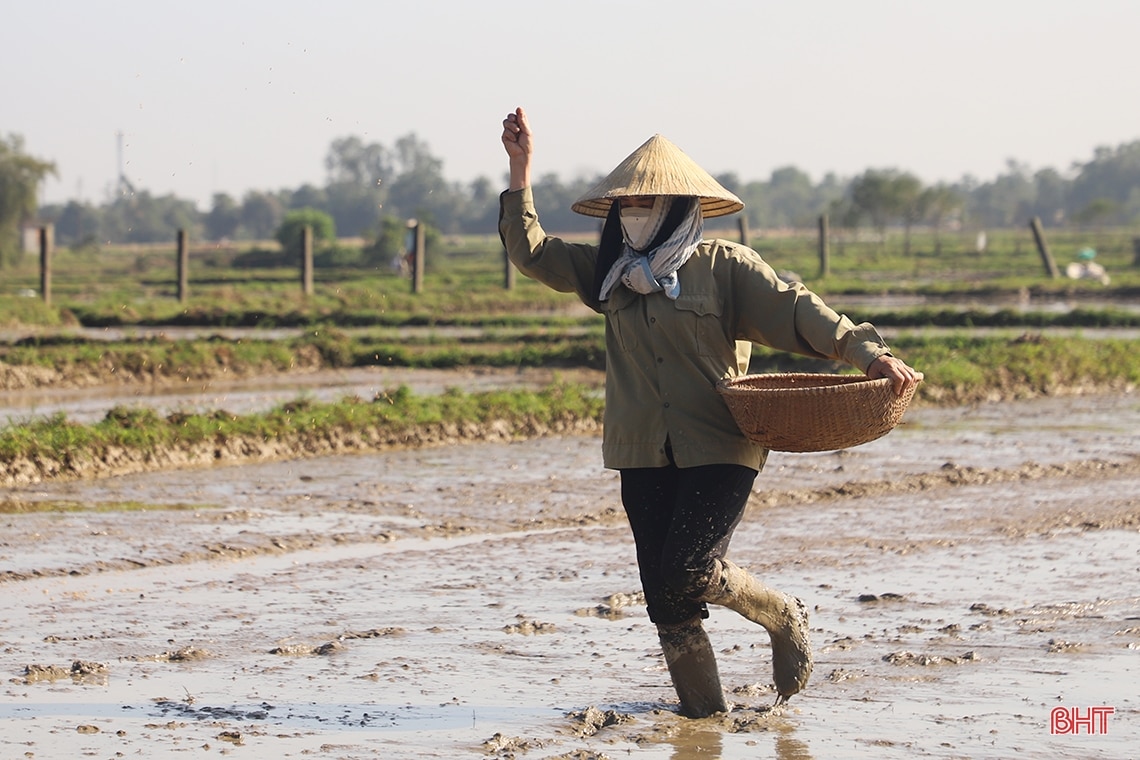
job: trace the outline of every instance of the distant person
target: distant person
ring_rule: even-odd
[[[604,466],[620,471],[621,497],[632,530],[649,619],[654,623],[684,716],[702,717],[727,710],[714,653],[702,623],[709,603],[726,606],[766,628],[770,638],[778,705],[803,689],[812,671],[807,608],[801,600],[766,586],[725,557],[732,534],[742,518],[754,481],[769,452],[743,436],[715,387],[719,380],[746,373],[753,341],[776,349],[849,362],[873,378],[888,378],[899,395],[915,385],[922,376],[893,355],[871,324],[856,325],[831,309],[800,283],[785,283],[758,254],[746,246],[702,237],[704,219],[740,211],[744,204],[662,136],[650,139],[572,206],[577,213],[606,218],[599,245],[571,243],[546,235],[539,223],[530,186],[535,137],[521,107],[505,117],[501,139],[509,158],[509,189],[501,196],[500,233],[511,261],[527,275],[560,292],[572,292],[606,319],[606,395],[603,442]]]
[[[1094,261],[1097,252],[1093,249],[1085,247],[1078,254],[1077,261],[1069,263],[1066,268],[1066,275],[1071,279],[1093,279],[1106,286],[1110,284],[1111,279],[1104,267]]]

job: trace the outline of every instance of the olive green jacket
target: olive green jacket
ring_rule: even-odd
[[[660,292],[644,296],[619,285],[604,303],[592,292],[597,245],[571,243],[545,234],[538,221],[530,187],[501,195],[499,232],[511,261],[526,275],[560,292],[575,292],[584,304],[605,316],[606,386],[603,444],[604,466],[615,469],[665,466],[669,462],[665,449],[667,440],[678,467],[733,463],[761,470],[768,451],[743,437],[715,387],[718,380],[747,373],[753,343],[809,356],[842,360],[862,370],[890,350],[871,324],[856,325],[833,310],[800,283],[786,284],[753,249],[724,240],[704,241],[678,272],[681,294],[675,302]]]

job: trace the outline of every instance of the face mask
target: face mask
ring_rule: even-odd
[[[649,242],[647,232],[652,210],[648,208],[630,207],[621,210],[620,215],[622,230],[627,243],[636,250],[644,248]]]
[[[627,244],[635,250],[640,251],[645,249],[659,230],[668,210],[669,205],[667,197],[657,196],[654,200],[653,208],[630,207],[621,209],[620,216],[623,233]]]

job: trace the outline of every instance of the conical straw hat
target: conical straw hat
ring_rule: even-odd
[[[703,216],[709,218],[735,213],[743,209],[744,204],[738,197],[726,189],[670,141],[658,134],[652,137],[631,154],[606,177],[575,202],[571,208],[577,213],[597,217],[606,217],[613,199],[631,196],[651,196],[658,195],[699,197]]]

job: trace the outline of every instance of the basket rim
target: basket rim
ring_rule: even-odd
[[[864,375],[829,373],[804,373],[756,373],[721,379],[716,383],[717,390],[723,394],[782,394],[857,393],[872,388],[890,385],[892,381],[888,378],[871,379]],[[800,380],[823,381],[812,385],[779,385],[768,387],[738,387],[758,379],[779,382]]]
[[[899,423],[917,387],[912,385],[901,394],[894,393],[893,382],[890,378],[869,378],[864,375],[825,373],[763,373],[723,379],[717,383],[717,388],[740,430],[747,439],[770,450],[798,452],[839,450],[862,444],[883,436]]]

